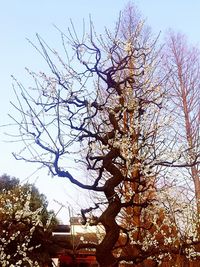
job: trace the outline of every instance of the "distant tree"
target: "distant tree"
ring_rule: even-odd
[[[46,263],[50,262],[50,250],[48,244],[51,244],[51,232],[52,228],[57,222],[54,213],[47,211],[47,202],[44,196],[39,193],[35,186],[29,184],[21,185],[20,184],[18,179],[9,177],[8,175],[3,175],[0,178],[1,189],[0,194],[0,262],[1,266],[42,266]]]
[[[10,190],[14,189],[17,185],[18,187],[20,182],[18,178],[7,176],[9,175],[3,174],[5,175],[0,176],[0,193],[1,193],[5,190]]]
[[[199,156],[195,158],[193,162],[185,160],[184,153],[177,154],[169,135],[170,114],[166,113],[165,105],[167,100],[166,83],[168,77],[160,66],[160,49],[141,19],[135,20],[133,24],[127,25],[123,24],[123,29],[133,29],[126,34],[121,29],[123,17],[119,21],[114,32],[107,30],[104,36],[97,36],[91,21],[89,34],[84,33],[80,39],[73,26],[69,31],[69,36],[61,33],[64,52],[63,58],[54,50],[49,47],[42,38],[37,35],[40,46],[38,50],[47,62],[52,74],[29,72],[35,84],[27,90],[19,82],[15,80],[18,86],[18,104],[12,104],[19,111],[20,119],[17,115],[13,118],[19,128],[19,136],[26,145],[19,154],[15,154],[16,159],[39,164],[47,168],[51,175],[61,177],[81,188],[95,193],[94,203],[82,209],[83,223],[89,223],[95,225],[101,224],[105,230],[105,234],[99,244],[89,243],[81,243],[77,248],[88,247],[96,250],[96,257],[101,267],[117,266],[124,261],[136,266],[151,261],[152,267],[174,255],[198,256],[195,251],[190,249],[199,242],[187,236],[184,240],[177,233],[177,225],[180,221],[168,212],[169,207],[175,209],[172,196],[169,202],[162,194],[168,186],[166,179],[168,169],[173,167],[180,168],[197,164]],[[81,168],[87,171],[86,177],[80,172],[79,177],[70,172],[71,160]],[[135,248],[129,253],[125,248]],[[100,201],[96,201],[98,194]]]
[[[57,224],[57,219],[56,221],[54,211],[48,211],[47,206],[48,208],[48,203],[47,199],[45,195],[39,192],[38,188],[35,185],[27,183],[21,184],[19,179],[18,179],[14,177],[10,177],[9,175],[3,174],[5,175],[0,176],[0,194],[6,191],[17,191],[20,187],[21,189],[19,190],[24,190],[25,195],[29,192],[31,187],[30,209],[33,211],[37,210],[39,208],[43,207],[42,212],[42,220],[45,224],[49,218],[52,217],[52,227],[54,223]]]
[[[177,137],[178,135],[177,141],[180,145],[185,147],[185,157],[188,162],[191,162],[191,165],[184,169],[184,178],[186,178],[186,183],[193,184],[192,188],[194,188],[196,203],[198,214],[200,214],[200,164],[192,164],[199,156],[200,152],[200,53],[199,49],[188,44],[186,37],[182,34],[178,33],[170,32],[167,37],[166,48],[166,55],[164,63],[166,68],[171,72],[169,77],[168,84],[170,99],[170,107],[173,113],[174,123],[174,131]]]

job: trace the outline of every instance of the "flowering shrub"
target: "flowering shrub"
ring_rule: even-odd
[[[163,267],[180,266],[185,266],[189,263],[191,267],[199,265],[200,255],[199,227],[198,214],[196,210],[196,206],[195,201],[189,201],[181,191],[176,188],[175,191],[171,188],[161,192],[154,193],[154,198],[156,195],[156,198],[152,204],[146,208],[138,215],[139,219],[138,221],[139,225],[135,224],[137,223],[134,219],[133,213],[124,214],[125,219],[124,224],[128,221],[130,243],[123,250],[123,247],[117,250],[117,257],[122,256],[126,257],[134,255],[139,259],[142,258],[142,263],[137,265],[138,267],[149,266],[147,267],[159,266]],[[127,240],[127,234],[121,234],[120,244],[126,244]],[[179,193],[176,196],[174,192]]]
[[[35,210],[31,209],[32,187],[18,186],[10,190],[2,190],[0,197],[0,262],[0,266],[10,266],[36,267],[43,266],[43,263],[48,261],[48,255],[45,245],[45,241],[49,235],[48,226],[51,223],[47,219],[44,225],[43,216],[44,208],[42,205]]]

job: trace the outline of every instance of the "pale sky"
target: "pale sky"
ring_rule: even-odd
[[[113,27],[121,9],[123,9],[128,1],[124,0],[64,0],[0,0],[0,34],[1,38],[0,47],[0,90],[1,94],[0,117],[0,126],[11,122],[7,114],[11,112],[11,108],[10,101],[14,101],[14,97],[12,89],[12,81],[11,77],[12,74],[28,87],[29,81],[24,69],[27,67],[36,71],[40,70],[44,71],[46,67],[40,56],[31,46],[25,38],[36,41],[35,33],[39,33],[52,47],[59,48],[60,42],[59,35],[53,26],[53,24],[57,25],[61,30],[66,31],[70,18],[72,19],[77,29],[81,29],[82,19],[88,20],[90,13],[98,33],[102,33],[105,26],[109,28]],[[161,32],[161,38],[167,29],[171,28],[176,31],[180,31],[188,36],[189,41],[194,44],[200,44],[200,0],[136,0],[135,3],[143,16],[156,34]],[[51,200],[55,199],[62,203],[67,207],[73,205],[75,214],[78,210],[80,206],[76,204],[80,196],[80,192],[72,188],[69,183],[66,183],[60,179],[56,180],[48,177],[47,173],[40,173],[38,172],[31,176],[35,170],[35,166],[14,160],[11,153],[17,150],[17,144],[13,143],[7,143],[3,142],[9,138],[3,132],[10,132],[10,128],[0,127],[0,175],[4,173],[20,178],[21,180],[25,180],[29,177],[30,183],[35,181],[41,192],[46,193],[52,207],[53,204],[56,212],[60,207]],[[68,216],[68,212],[65,207],[60,215],[64,221]]]

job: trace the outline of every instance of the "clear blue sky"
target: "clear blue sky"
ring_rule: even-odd
[[[1,94],[0,117],[0,125],[9,123],[9,119],[7,115],[10,111],[11,107],[9,101],[13,100],[12,83],[10,75],[13,74],[26,85],[28,85],[28,80],[24,68],[28,67],[34,70],[44,70],[45,66],[43,61],[33,48],[29,44],[26,39],[36,40],[35,33],[39,33],[53,47],[59,47],[59,36],[52,24],[55,24],[64,31],[69,24],[70,17],[79,29],[83,18],[87,21],[90,13],[96,26],[97,32],[103,32],[104,26],[112,28],[120,12],[124,7],[128,1],[124,0],[72,0],[11,0],[1,1],[0,16],[0,34],[1,38],[0,47],[0,90]],[[134,2],[155,33],[162,31],[163,33],[169,28],[185,33],[190,41],[195,44],[200,44],[200,0],[135,0]],[[0,174],[6,173],[24,179],[34,172],[34,166],[28,164],[16,162],[11,156],[11,152],[16,150],[16,144],[2,142],[8,138],[2,133],[10,130],[0,127]],[[55,198],[67,205],[66,200],[70,202],[71,194],[73,194],[72,206],[78,199],[78,193],[76,197],[71,189],[67,183],[67,190],[62,181],[56,182],[48,177],[44,174],[37,173],[31,177],[29,181],[33,181],[39,176],[43,176],[37,180],[36,185],[40,187],[40,191],[45,193],[49,199]],[[67,193],[68,197],[64,199]]]

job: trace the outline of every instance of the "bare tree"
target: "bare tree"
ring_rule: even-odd
[[[37,36],[40,47],[37,49],[47,62],[52,74],[28,72],[33,77],[34,85],[27,90],[19,83],[16,92],[18,104],[12,104],[19,112],[21,121],[16,114],[13,118],[18,126],[19,136],[24,144],[22,151],[15,155],[16,159],[40,164],[47,168],[52,175],[62,177],[81,188],[91,191],[100,196],[101,201],[81,210],[84,223],[88,222],[92,225],[102,224],[105,230],[105,235],[99,244],[83,244],[79,247],[96,248],[96,258],[101,266],[117,266],[122,261],[128,261],[137,264],[144,261],[158,258],[169,250],[173,254],[185,253],[189,244],[181,247],[177,244],[172,247],[170,242],[164,242],[164,234],[161,247],[152,243],[161,226],[169,223],[163,215],[159,225],[150,237],[149,231],[157,222],[159,218],[155,219],[153,213],[161,209],[156,210],[157,190],[157,184],[161,183],[164,170],[172,165],[185,166],[194,162],[187,162],[184,157],[178,157],[179,162],[168,157],[165,152],[169,144],[166,138],[165,130],[168,123],[168,116],[163,108],[166,100],[165,84],[166,76],[159,67],[160,55],[156,43],[156,39],[153,39],[141,20],[134,20],[133,24],[129,25],[131,29],[127,34],[121,30],[123,19],[120,19],[114,32],[106,31],[104,36],[99,36],[95,33],[92,22],[90,22],[90,32],[79,37],[75,31],[73,25],[68,35],[61,33],[64,55],[60,55],[49,47],[41,37]],[[79,167],[87,169],[87,178],[81,173],[76,177],[68,168],[72,163],[72,158]],[[122,249],[134,244],[135,253],[126,253]],[[120,218],[124,213],[127,217],[126,221]]]
[[[171,32],[168,36],[167,49],[167,58],[165,62],[168,69],[171,69],[171,74],[168,81],[171,98],[171,106],[174,116],[176,119],[177,127],[175,127],[179,142],[185,147],[185,156],[188,162],[194,162],[200,153],[200,77],[200,54],[198,49],[188,45],[185,36]],[[199,164],[195,164],[186,168],[184,172],[188,174],[194,185],[195,196],[196,200],[198,213],[200,213],[200,173]]]

